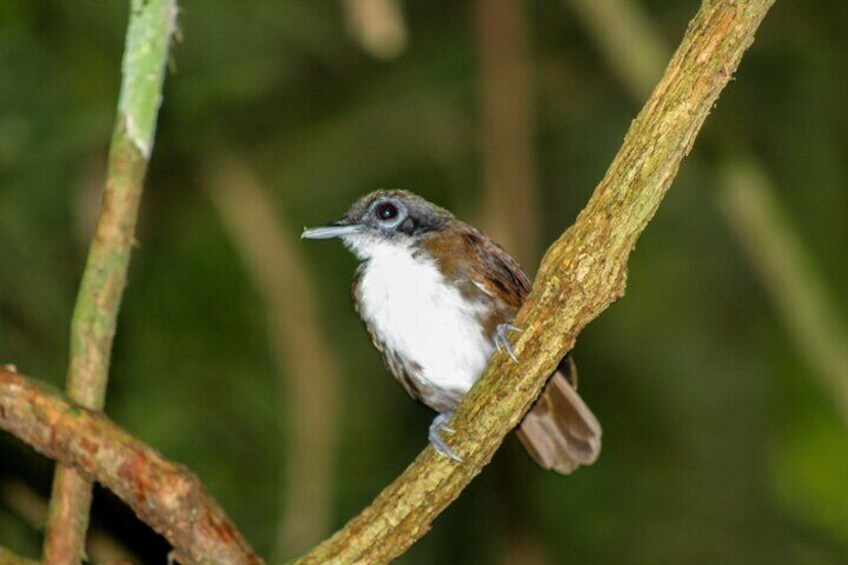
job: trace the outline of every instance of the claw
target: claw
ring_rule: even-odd
[[[524,330],[508,323],[498,324],[496,330],[496,334],[494,339],[497,350],[500,352],[505,350],[512,360],[512,361],[517,363],[518,359],[512,346],[507,337],[508,331],[521,332]]]
[[[459,463],[464,462],[452,449],[444,440],[441,436],[441,432],[445,432],[451,434],[456,432],[446,424],[453,415],[453,411],[445,411],[436,416],[430,426],[428,437],[435,450],[439,453]]]

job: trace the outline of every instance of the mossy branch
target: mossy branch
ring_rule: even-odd
[[[450,504],[489,461],[507,433],[516,426],[540,391],[558,361],[573,345],[579,332],[624,293],[627,261],[636,241],[652,218],[722,89],[730,80],[773,0],[706,0],[695,17],[663,77],[625,137],[625,142],[576,223],[547,251],[531,293],[515,323],[525,329],[515,347],[522,362],[513,365],[504,355],[497,356],[460,406],[452,424],[459,432],[452,436],[452,446],[467,463],[458,465],[427,448],[373,503],[337,533],[298,561],[304,563],[386,562],[402,554],[428,530],[433,520]]]
[[[707,0],[695,17],[661,81],[628,132],[624,144],[577,222],[550,248],[543,261],[534,288],[515,323],[526,329],[515,346],[522,362],[517,365],[498,355],[455,414],[453,446],[467,463],[458,466],[427,448],[394,483],[385,489],[371,506],[299,562],[306,563],[386,562],[398,556],[427,532],[433,520],[483,468],[509,431],[516,426],[541,389],[554,366],[572,346],[581,329],[624,293],[627,260],[635,242],[654,214],[713,105],[731,77],[773,0]],[[194,477],[112,426],[105,417],[72,406],[16,374],[0,370],[0,425],[54,458],[82,469],[86,479],[96,478],[127,501],[141,517],[177,544],[175,532],[195,536],[198,527],[207,528],[211,537],[234,541],[239,550],[224,559],[216,548],[181,551],[179,557],[189,562],[257,562],[256,557],[215,505],[201,506],[204,518],[198,521],[198,507],[184,503],[183,493],[203,493],[195,478],[188,478],[188,486],[169,483],[174,476]],[[128,147],[115,140],[112,157],[126,150],[132,159],[141,155],[134,141]],[[113,308],[116,313],[124,278],[120,278]],[[141,174],[133,177],[139,185],[147,162],[143,159]],[[119,119],[116,137],[125,128]],[[130,237],[124,252],[128,260]]]
[[[177,11],[176,0],[132,0],[122,68],[122,81],[116,121],[111,142],[107,178],[97,227],[90,248],[71,323],[70,361],[67,379],[67,393],[77,403],[91,409],[103,409],[113,338],[127,274],[145,173],[152,148],[169,47],[175,30]],[[83,557],[91,495],[91,485],[71,468],[58,466],[55,474],[45,538],[45,560],[50,563],[79,563]]]
[[[167,460],[159,453],[133,437],[99,412],[86,409],[70,403],[58,392],[14,372],[11,367],[0,367],[0,427],[29,444],[41,453],[79,471],[86,480],[96,480],[126,502],[142,520],[166,538],[174,548],[173,557],[182,564],[210,563],[240,565],[258,565],[262,562],[215,501],[209,497],[197,476],[185,467]],[[48,561],[44,563],[68,563],[64,561]]]
[[[813,255],[787,211],[765,169],[752,155],[738,149],[738,142],[718,138],[719,147],[735,149],[718,152],[726,156],[716,166],[721,186],[717,193],[720,208],[769,296],[777,313],[782,317],[788,334],[798,352],[820,378],[821,384],[833,400],[844,422],[848,425],[848,329],[839,314],[832,293],[814,267]],[[661,73],[664,54],[670,51],[640,6],[633,0],[566,0],[575,10],[618,79],[626,85],[633,96],[641,98],[647,93],[653,80]]]

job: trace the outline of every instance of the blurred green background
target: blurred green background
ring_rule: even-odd
[[[700,3],[693,0],[602,1],[508,0],[404,2],[369,0],[184,0],[137,235],[138,239],[115,344],[106,413],[142,439],[194,470],[263,556],[292,557],[343,524],[395,477],[424,445],[431,412],[408,399],[386,371],[351,308],[348,288],[356,262],[338,243],[299,243],[300,228],[338,217],[355,198],[378,187],[408,188],[487,228],[534,273],[544,248],[572,222],[606,169],[646,94],[617,64],[614,45],[628,39],[605,18],[642,13],[656,41],[675,46]],[[848,338],[848,261],[848,4],[835,0],[776,3],[632,258],[627,295],[581,334],[576,350],[582,394],[604,425],[604,452],[596,465],[563,478],[535,468],[512,437],[483,473],[401,563],[848,563]],[[65,371],[70,316],[96,214],[117,97],[127,3],[1,0],[0,22],[0,361],[61,387]],[[0,434],[0,545],[30,556],[38,555],[53,465],[7,434]],[[97,561],[128,554],[135,562],[164,563],[169,547],[106,491],[96,490],[90,556]],[[641,41],[622,46],[635,59],[649,46]],[[763,207],[771,220],[754,222]]]

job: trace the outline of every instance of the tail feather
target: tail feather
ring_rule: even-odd
[[[602,432],[600,424],[569,381],[576,384],[576,368],[568,355],[547,384],[539,398],[518,427],[517,434],[525,448],[531,456],[541,467],[565,474],[572,473],[579,465],[591,465],[600,454]]]

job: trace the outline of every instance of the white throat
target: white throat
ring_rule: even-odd
[[[360,314],[388,351],[405,360],[407,366],[421,367],[410,375],[422,386],[439,390],[461,399],[485,368],[494,348],[492,337],[485,335],[481,321],[487,305],[464,298],[455,286],[448,284],[431,257],[421,253],[415,256],[407,244],[354,236],[344,242],[361,259],[365,261],[359,284]]]

